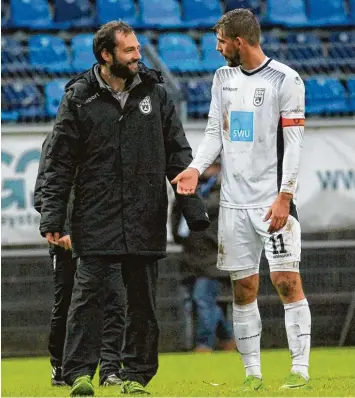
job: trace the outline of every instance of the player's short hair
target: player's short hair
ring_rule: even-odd
[[[104,66],[105,62],[100,53],[105,49],[111,54],[113,54],[114,49],[117,44],[116,37],[116,31],[121,32],[124,34],[134,33],[133,28],[128,24],[120,20],[112,21],[102,25],[95,35],[93,41],[93,52],[97,61]]]
[[[235,9],[228,12],[221,17],[213,28],[215,33],[221,32],[223,35],[233,39],[240,37],[244,39],[251,45],[256,45],[260,43],[260,39],[261,33],[260,25],[256,17],[250,10],[242,8],[238,8],[240,9]]]

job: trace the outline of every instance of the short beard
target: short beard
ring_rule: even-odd
[[[118,78],[126,79],[136,75],[139,72],[137,71],[130,70],[128,66],[131,62],[126,65],[122,64],[116,59],[115,58],[113,63],[109,68],[110,74],[115,77]]]
[[[241,65],[241,63],[240,54],[236,53],[233,57],[234,58],[226,58],[227,63],[229,67],[237,67]]]

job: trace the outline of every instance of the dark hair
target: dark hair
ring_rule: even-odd
[[[125,34],[134,33],[134,31],[132,27],[123,21],[119,20],[109,22],[101,26],[99,30],[96,33],[93,40],[93,52],[97,61],[101,64],[106,64],[100,53],[105,49],[110,53],[113,54],[114,49],[117,44],[116,39],[116,33],[117,31],[121,32]]]
[[[250,10],[242,8],[238,8],[240,9],[235,9],[228,12],[221,17],[213,28],[215,33],[218,33],[218,31],[222,31],[223,35],[233,39],[240,37],[244,39],[251,45],[256,45],[260,43],[260,39],[261,33],[260,25],[256,17]]]

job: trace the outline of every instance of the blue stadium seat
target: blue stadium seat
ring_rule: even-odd
[[[93,47],[92,49],[93,41],[93,34],[78,34],[72,38],[72,67],[75,72],[81,72],[91,68],[93,64],[97,62],[93,53]]]
[[[43,70],[50,72],[64,73],[72,71],[68,50],[63,39],[54,35],[37,34],[32,36],[29,40],[28,44],[29,52],[29,57],[31,65],[36,69]]]
[[[350,72],[355,73],[355,32],[353,31],[351,32],[335,32],[330,34],[329,41],[329,61],[333,66],[340,67],[345,67],[347,72],[352,71]]]
[[[2,0],[1,3],[1,25],[2,29],[9,27],[10,12],[8,4],[7,4]]]
[[[306,91],[306,112],[312,114],[322,114],[345,113],[350,111],[347,100],[347,95],[345,89],[338,79],[325,77],[320,76],[320,77],[308,79],[305,81]]]
[[[304,0],[300,0],[284,1],[281,5],[280,0],[267,0],[267,12],[266,21],[272,24],[279,25],[290,27],[302,27],[307,25],[308,23],[306,12],[306,6]]]
[[[159,28],[163,29],[168,28],[179,28],[182,24],[180,14],[181,16],[180,8],[179,4],[177,0],[140,0],[138,2],[140,11],[141,23],[143,27],[152,28]]]
[[[1,41],[1,69],[3,73],[8,73],[24,71],[30,69],[26,48],[16,39],[4,36],[2,36]]]
[[[355,0],[349,0],[350,11],[350,15],[351,23],[355,24]]]
[[[188,80],[182,87],[184,93],[187,100],[188,115],[191,117],[202,117],[207,115],[209,111],[211,96],[211,90],[212,82],[205,80]]]
[[[82,27],[94,27],[96,24],[96,12],[91,4],[89,0],[55,0],[55,4],[54,21],[59,23],[64,22],[68,22],[74,25],[75,28]]]
[[[64,93],[65,86],[68,81],[65,79],[57,79],[46,84],[44,88],[45,96],[45,106],[46,114],[51,117],[55,117],[61,100]]]
[[[317,70],[320,68],[325,68],[327,64],[326,60],[322,52],[322,43],[318,36],[312,33],[291,33],[286,36],[287,48],[286,55],[287,63],[289,66],[296,69]]]
[[[191,27],[211,27],[215,24],[222,14],[222,9],[220,0],[182,0],[182,6],[183,22],[184,26]]]
[[[44,116],[43,97],[36,85],[32,84],[22,84],[21,82],[17,82],[13,84],[8,84],[1,87],[3,102],[3,112],[18,112],[19,117],[25,118],[42,117]]]
[[[121,19],[133,26],[136,26],[138,23],[136,6],[133,0],[97,0],[96,5],[98,16],[97,16],[99,24],[104,24],[107,22],[117,19]]]
[[[1,111],[1,121],[4,122],[16,122],[19,118],[19,112],[15,111]]]
[[[346,25],[350,22],[346,14],[344,0],[308,0],[308,11],[309,25],[314,26],[321,26],[319,27],[328,26]]]
[[[350,111],[355,112],[355,78],[351,78],[347,80],[347,86],[349,98],[349,107]]]
[[[18,27],[26,27],[36,29],[45,29],[53,27],[52,18],[50,12],[50,8],[47,0],[11,0],[10,4],[11,8],[11,25]]]
[[[223,56],[216,50],[216,46],[217,42],[216,37],[214,33],[207,33],[202,36],[201,44],[202,60],[202,69],[207,72],[213,72],[217,69],[227,64]]]
[[[255,15],[256,14],[260,20],[261,12],[261,0],[226,0],[225,5],[225,12],[239,8],[244,8],[251,9]]]
[[[151,68],[152,67],[149,61],[146,57],[144,51],[144,49],[145,45],[149,44],[152,45],[152,43],[150,39],[146,36],[142,34],[136,34],[141,47],[141,51],[140,52],[142,57],[141,62],[142,62],[149,68]]]
[[[170,33],[165,34],[160,34],[158,42],[158,48],[159,54],[163,61],[172,71],[179,72],[195,72],[201,70],[201,64],[197,47],[195,42],[188,34]]]
[[[285,52],[280,40],[279,37],[274,34],[270,32],[263,32],[261,36],[261,45],[265,54],[269,57],[278,61],[283,62],[285,59]]]

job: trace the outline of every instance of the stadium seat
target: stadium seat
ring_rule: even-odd
[[[1,25],[2,29],[9,27],[8,24],[9,24],[10,14],[9,6],[2,0],[1,3]]]
[[[46,84],[44,88],[45,96],[45,106],[46,114],[51,117],[55,117],[61,100],[64,93],[65,84],[69,81],[65,79],[58,79],[53,81]]]
[[[68,22],[74,25],[75,28],[82,27],[92,27],[96,25],[95,16],[96,13],[89,0],[55,0],[55,4],[54,21],[59,23],[64,22]]]
[[[245,8],[250,9],[254,12],[253,13],[260,17],[261,13],[261,0],[226,0],[225,5],[225,12],[231,11],[231,10],[239,8]]]
[[[216,46],[217,42],[216,37],[214,33],[207,33],[202,36],[201,44],[202,60],[202,69],[207,72],[213,72],[222,66],[226,65],[226,62],[223,56],[216,50]]]
[[[36,69],[43,70],[50,72],[64,73],[72,71],[68,50],[63,39],[62,40],[59,36],[38,34],[31,37],[28,43],[30,64]]]
[[[170,33],[169,33],[159,35],[158,46],[159,54],[163,61],[172,71],[179,72],[195,72],[201,70],[201,64],[197,47],[193,39],[188,34]]]
[[[302,27],[307,25],[308,23],[306,12],[306,6],[304,0],[299,0],[285,1],[280,4],[280,0],[267,0],[267,15],[265,19],[268,23],[290,27]]]
[[[347,86],[349,98],[349,107],[350,111],[355,112],[355,78],[350,78],[352,79],[348,79],[346,84]]]
[[[18,119],[20,115],[19,116],[19,112],[15,111],[1,111],[1,121],[4,122],[16,122]]]
[[[136,26],[138,23],[136,6],[133,0],[97,0],[96,5],[98,16],[97,16],[99,24],[104,24],[107,22],[117,19],[121,19],[132,26]]]
[[[82,72],[92,67],[93,64],[97,62],[93,53],[93,47],[92,49],[93,41],[93,34],[78,34],[72,38],[72,67],[75,72]]]
[[[10,73],[24,71],[30,69],[26,48],[20,43],[17,39],[4,36],[2,36],[1,41],[1,69],[3,73]]]
[[[36,29],[45,29],[53,27],[52,18],[50,12],[50,8],[47,0],[11,0],[10,4],[11,8],[11,25],[18,27],[26,27]]]
[[[355,24],[355,0],[349,0],[350,14],[351,23],[354,24]]]
[[[211,88],[212,82],[205,80],[190,80],[181,86],[187,100],[188,115],[191,117],[202,117],[208,114],[210,105],[211,95]]]
[[[283,62],[285,58],[284,49],[278,36],[270,32],[264,32],[261,36],[261,45],[263,49],[263,50],[267,56],[278,61]]]
[[[345,89],[339,80],[334,78],[322,77],[321,76],[316,78],[312,78],[305,81],[306,91],[306,112],[312,114],[322,114],[345,113],[350,111],[347,101],[347,95]]]
[[[182,8],[183,22],[184,26],[189,27],[197,28],[198,27],[211,27],[215,24],[222,14],[222,9],[220,0],[182,0]]]
[[[253,12],[258,18],[260,22],[264,22],[264,15],[261,14],[262,10],[261,9],[261,0],[226,0],[225,5],[225,12],[233,10],[237,8],[248,8],[248,9],[253,11]]]
[[[335,32],[330,34],[329,41],[329,63],[336,67],[344,67],[346,72],[350,72],[355,73],[355,32],[353,31],[351,32]]]
[[[141,19],[140,23],[147,28],[158,28],[162,29],[169,28],[178,28],[182,25],[180,8],[179,4],[177,0],[139,0],[139,6]]]
[[[141,62],[142,62],[149,68],[151,68],[152,67],[149,61],[145,55],[144,50],[145,45],[149,44],[152,45],[152,43],[150,39],[146,36],[142,34],[137,34],[137,38],[139,42],[141,47],[141,51],[140,52],[142,57]]]
[[[346,25],[350,22],[346,14],[344,0],[308,0],[308,11],[309,25],[314,26],[320,26],[318,27],[329,26]]]
[[[44,116],[43,97],[36,85],[32,84],[23,84],[20,82],[15,82],[17,83],[4,85],[1,87],[3,102],[3,111],[8,112],[18,112],[19,117],[26,118],[31,117],[29,118]]]
[[[320,68],[326,68],[326,60],[322,52],[322,43],[318,36],[312,33],[289,33],[286,38],[287,46],[286,54],[287,64],[291,67],[296,69],[311,70],[317,70]]]

